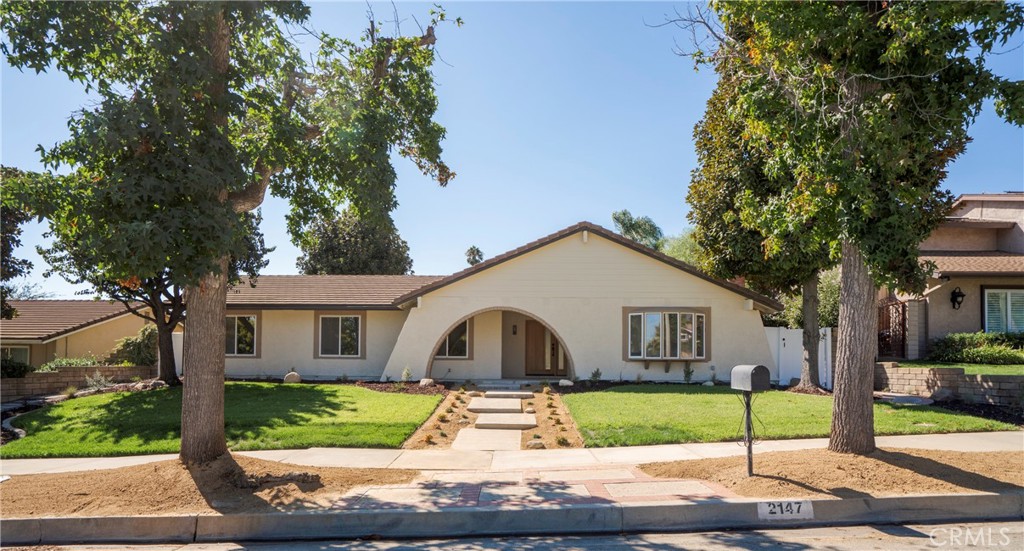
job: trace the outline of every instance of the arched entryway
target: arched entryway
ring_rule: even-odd
[[[565,341],[553,326],[531,312],[511,307],[491,307],[477,310],[461,318],[438,335],[427,363],[426,377],[447,380],[478,379],[521,379],[532,378],[543,379],[572,378],[574,363]]]

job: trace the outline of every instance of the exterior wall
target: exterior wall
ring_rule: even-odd
[[[317,329],[315,322],[315,310],[264,310],[259,313],[258,344],[259,358],[227,357],[225,369],[227,377],[240,378],[281,378],[292,368],[304,379],[315,380],[335,380],[342,377],[378,379],[381,375],[407,315],[401,311],[366,311],[366,324],[362,329],[365,334],[365,347],[363,358],[314,358],[314,342]],[[236,310],[227,310],[231,315]]]
[[[1024,201],[1015,196],[1008,200],[985,200],[967,199],[963,201],[960,207],[954,212],[953,216],[978,219],[997,220],[1024,222]]]
[[[503,352],[502,329],[502,311],[491,311],[474,316],[470,333],[472,357],[468,359],[438,359],[433,362],[432,376],[437,379],[458,381],[470,379],[502,379]]]
[[[758,311],[745,309],[746,300],[742,296],[591,233],[586,243],[579,232],[422,296],[418,307],[412,307],[383,376],[396,379],[407,367],[416,378],[426,377],[433,352],[441,339],[456,323],[480,312],[502,309],[520,312],[546,324],[564,345],[575,376],[586,377],[595,369],[601,369],[604,378],[630,380],[683,381],[683,361],[674,361],[666,374],[664,363],[623,360],[623,307],[710,308],[708,323],[708,345],[711,355],[706,361],[691,362],[695,381],[710,379],[712,366],[717,366],[717,373],[727,373],[734,365],[756,363],[768,366],[776,379],[778,375]],[[436,366],[429,375],[441,376]]]
[[[920,250],[925,251],[939,250],[950,251],[989,251],[998,249],[998,236],[995,228],[972,228],[939,226],[920,244]]]
[[[883,362],[876,364],[874,390],[887,390],[891,392],[916,395],[939,400],[958,399],[966,402],[999,405],[1009,407],[1021,407],[1024,403],[1024,376],[1010,375],[965,375],[962,368],[940,368],[936,369],[899,367],[898,363]]]
[[[29,373],[23,378],[4,378],[0,387],[0,397],[3,401],[16,400],[25,396],[50,395],[60,393],[71,385],[83,390],[86,385],[86,376],[93,376],[96,371],[115,382],[126,382],[135,377],[146,379],[156,377],[156,369],[152,367],[100,366],[81,366],[79,367],[66,367],[57,372],[38,373],[38,372]]]
[[[924,297],[928,304],[926,310],[927,314],[928,342],[951,333],[972,332],[982,331],[984,327],[982,317],[983,299],[982,286],[989,288],[1020,286],[1022,279],[1018,277],[954,278],[947,282],[932,281],[937,287],[931,288]],[[966,295],[960,309],[954,310],[950,302],[950,294],[958,286]]]
[[[997,234],[997,249],[1003,251],[1017,253],[1024,253],[1024,220],[1022,220],[1012,228],[999,230]]]
[[[75,357],[94,356],[101,359],[106,358],[116,345],[117,341],[123,338],[136,335],[147,321],[135,315],[125,315],[106,322],[100,323],[56,340],[55,354],[60,357]]]

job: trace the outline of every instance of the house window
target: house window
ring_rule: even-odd
[[[256,356],[256,333],[257,317],[254,315],[232,315],[225,318],[225,328],[226,332],[225,339],[225,354],[229,356]]]
[[[326,357],[360,357],[360,317],[351,315],[337,316],[325,316],[320,317],[320,324],[319,355]]]
[[[1024,289],[1017,290],[985,289],[984,322],[986,332],[1024,332]]]
[[[5,346],[0,348],[0,356],[5,360],[12,360],[26,364],[30,364],[30,348],[27,346]]]
[[[706,358],[705,334],[706,322],[706,314],[697,312],[675,311],[647,311],[629,313],[627,327],[628,359],[672,359],[697,360]]]
[[[445,338],[441,343],[437,351],[436,357],[441,358],[468,358],[469,354],[469,320],[466,320],[455,327]]]

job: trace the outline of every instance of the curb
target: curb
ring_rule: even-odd
[[[772,520],[759,515],[759,505],[781,502],[711,500],[700,502],[665,504],[587,504],[568,507],[537,506],[528,508],[473,507],[438,510],[407,509],[288,514],[52,518],[4,519],[1,545],[99,543],[220,542],[266,540],[319,540],[369,537],[402,538],[460,536],[494,536],[615,533],[654,531],[683,531],[875,524],[954,522],[993,520],[1024,520],[1024,492],[997,494],[969,494],[801,501],[812,513],[809,518]]]

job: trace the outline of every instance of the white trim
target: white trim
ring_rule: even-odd
[[[1004,304],[1004,327],[1002,332],[1011,333],[1024,331],[1024,327],[1019,328],[1011,327],[1013,319],[1012,316],[1012,307],[1011,294],[1019,294],[1024,295],[1024,289],[994,288],[985,288],[982,300],[983,305],[982,326],[983,332],[990,332],[988,325],[989,314],[988,307],[988,295],[991,293],[999,293],[1004,294],[1005,299]]]
[[[59,340],[89,329],[117,320],[127,315],[136,315],[129,311],[101,321],[90,323],[87,325],[78,329],[65,333],[56,336],[48,339],[39,341],[41,344],[45,344]],[[145,323],[150,323],[149,320],[139,317]]]
[[[318,355],[322,358],[361,358],[362,323],[360,315],[338,314],[336,315],[321,315],[318,317],[319,321],[318,331],[320,332],[319,339],[319,346]],[[340,354],[341,348],[341,318],[352,318],[356,319],[356,353],[353,355]],[[324,342],[323,335],[323,320],[327,318],[337,318],[339,321],[338,333],[337,337],[339,354],[324,354],[323,349]]]

